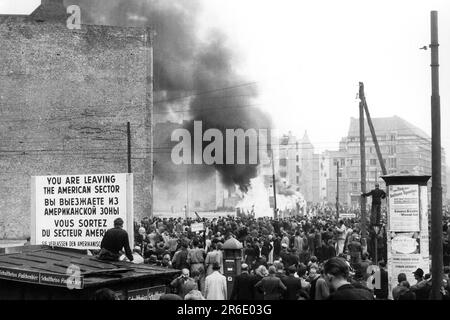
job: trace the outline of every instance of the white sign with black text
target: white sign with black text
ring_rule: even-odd
[[[133,241],[133,174],[96,174],[91,175],[43,176],[32,177],[32,243],[52,246],[82,249],[99,249],[104,233],[109,229],[114,227],[113,221],[120,217],[124,222],[124,229],[128,232],[131,245]]]

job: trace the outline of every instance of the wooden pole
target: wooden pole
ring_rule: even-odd
[[[337,183],[336,202],[336,218],[338,222],[339,220],[339,158],[336,163],[337,165],[337,169],[336,173]]]
[[[439,79],[438,26],[438,11],[431,11],[431,65],[432,85],[431,108],[432,154],[432,176],[431,199],[431,235],[432,233],[431,243],[432,253],[431,251],[432,265],[431,269],[432,277],[432,282],[431,299],[436,300],[441,300],[442,296],[440,292],[443,276],[443,250],[442,235],[443,231],[442,226],[442,196],[441,173],[441,127],[440,110]]]
[[[274,159],[273,150],[271,147],[272,172],[273,193],[274,197],[274,219],[277,219],[277,206],[276,189],[276,185],[275,172]]]
[[[366,175],[365,142],[364,119],[364,103],[362,98],[359,105],[359,109],[360,139],[360,158],[361,180],[361,192],[366,194]],[[361,227],[362,239],[367,239],[366,216],[366,197],[361,197]],[[359,95],[364,97],[363,86],[361,82],[359,89]]]
[[[364,108],[366,114],[369,127],[370,130],[377,155],[382,171],[383,175],[387,175],[387,171],[383,160],[380,148],[378,142],[376,134],[370,115],[365,96],[364,89],[364,85],[361,81],[360,84],[360,98],[363,104]]]
[[[130,122],[127,122],[127,150],[128,168],[128,173],[132,173],[131,160],[131,135]]]
[[[147,202],[143,209],[149,213],[150,217],[153,218],[153,196],[154,164],[154,148],[153,144],[154,126],[153,94],[153,41],[154,33],[151,28],[147,28],[145,35],[146,65],[146,109],[145,118],[146,140],[147,138],[146,145],[148,154],[145,158],[144,165],[144,179],[147,191],[146,194]]]

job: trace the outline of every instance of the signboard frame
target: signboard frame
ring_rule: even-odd
[[[389,230],[395,232],[411,232],[413,231],[420,232],[420,187],[416,184],[408,184],[406,185],[388,185],[389,191],[389,214],[388,218],[389,224]],[[394,188],[398,188],[400,193],[404,193],[402,195],[394,196]],[[411,212],[415,216],[409,217],[403,217],[403,214]],[[405,203],[395,204],[395,200],[400,199],[405,200]],[[416,193],[415,197],[408,196],[408,193]],[[406,203],[410,200],[415,200],[415,203]]]
[[[199,222],[201,223],[192,223],[190,227],[191,228],[191,232],[200,232],[205,230],[205,226],[203,222]]]
[[[125,193],[125,201],[126,215],[120,215],[124,220],[129,239],[130,246],[132,249],[134,242],[134,208],[133,204],[134,200],[133,196],[134,194],[134,179],[132,173],[102,173],[98,174],[86,174],[64,175],[31,176],[31,223],[30,227],[31,245],[38,245],[37,240],[37,193],[36,186],[37,178],[50,177],[66,177],[97,176],[113,176],[124,175],[126,188]],[[96,248],[87,247],[85,248],[66,246],[69,248],[86,249],[84,250],[100,249],[100,247]],[[113,228],[112,224],[109,228]]]
[[[84,276],[79,276],[63,274],[25,270],[17,268],[3,267],[0,266],[0,279],[21,282],[43,285],[49,286],[60,287],[65,287],[69,288],[67,281],[70,278],[74,278],[79,280],[80,286],[71,286],[72,289],[84,289]],[[3,275],[3,273],[9,273],[20,273],[27,274],[32,277],[36,277],[36,280],[32,280],[28,278],[21,278],[10,276]],[[60,283],[52,282],[44,280],[43,277],[52,277],[60,279]]]

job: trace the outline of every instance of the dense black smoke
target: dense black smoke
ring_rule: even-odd
[[[189,120],[184,126],[193,133],[193,120],[202,120],[204,132],[211,127],[222,130],[229,129],[271,128],[271,120],[254,104],[257,97],[257,85],[237,75],[235,68],[238,58],[221,32],[213,29],[205,39],[198,38],[197,17],[202,8],[198,0],[82,0],[73,1],[69,4],[78,4],[83,10],[83,23],[129,26],[152,26],[157,33],[154,44],[154,67],[155,115],[169,114],[177,116],[178,120]],[[225,185],[239,185],[242,191],[246,191],[252,178],[257,177],[257,165],[217,165],[216,169],[220,172]],[[170,135],[164,143],[170,146]],[[156,175],[164,169],[154,171]]]

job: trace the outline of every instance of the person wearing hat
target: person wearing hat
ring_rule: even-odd
[[[380,225],[381,215],[381,199],[385,199],[386,198],[386,194],[384,190],[379,189],[379,185],[377,182],[375,185],[375,189],[374,189],[367,193],[362,193],[361,196],[363,197],[372,196],[372,200],[371,213],[370,221],[371,225]]]
[[[254,300],[254,287],[257,282],[257,278],[253,275],[249,275],[249,267],[245,262],[241,266],[241,274],[236,276],[234,280],[234,284],[230,298],[230,300]]]
[[[413,272],[415,279],[417,282],[416,284],[410,287],[410,290],[415,293],[416,297],[416,300],[429,300],[429,296],[431,289],[431,284],[430,279],[426,280],[424,278],[424,273],[423,269],[419,268]]]
[[[129,261],[133,261],[133,257],[129,242],[128,234],[123,228],[124,221],[120,218],[114,219],[114,228],[109,229],[105,234],[101,242],[101,250],[99,254],[98,258],[102,260],[119,261],[121,254],[122,249],[125,249],[125,254]]]

